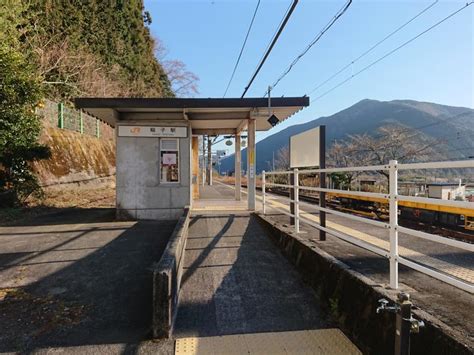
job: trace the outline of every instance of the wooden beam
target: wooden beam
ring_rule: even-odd
[[[238,134],[244,130],[247,129],[248,121],[249,120],[245,119],[241,121],[236,130],[237,135]]]

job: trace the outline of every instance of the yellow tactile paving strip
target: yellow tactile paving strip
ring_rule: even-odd
[[[218,200],[220,199],[214,200],[209,199],[207,200],[197,200],[193,201],[192,211],[247,211],[247,201],[223,200]]]
[[[262,333],[231,335],[199,338],[195,337],[178,339],[176,340],[175,351],[175,355],[212,355],[249,354],[253,355],[262,354],[268,355],[289,354],[316,354],[339,355],[362,354],[356,346],[338,329],[321,329],[315,330]]]
[[[405,247],[399,246],[399,255],[410,259],[416,262],[426,265],[467,282],[474,283],[474,271],[470,269],[454,265],[419,252]],[[389,250],[389,242],[357,230],[329,221],[327,221],[327,227],[344,233],[372,244],[387,251]],[[289,211],[289,207],[277,201],[267,198],[267,202],[277,208]],[[319,223],[319,217],[305,212],[301,212],[301,217]]]

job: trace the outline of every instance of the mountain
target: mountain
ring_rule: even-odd
[[[281,148],[288,145],[289,137],[320,125],[326,125],[327,138],[326,140],[328,149],[334,140],[344,140],[349,135],[367,133],[371,135],[378,134],[377,129],[388,125],[405,127],[421,134],[426,138],[443,140],[443,143],[434,147],[433,160],[460,159],[474,155],[474,110],[469,108],[448,106],[434,103],[420,102],[412,100],[405,100],[381,101],[365,99],[348,108],[341,111],[331,116],[322,117],[306,123],[289,127],[264,139],[257,143],[256,165],[258,174],[271,166],[273,152],[277,152]],[[220,172],[229,172],[234,171],[234,156],[230,155],[221,162]],[[242,153],[243,166],[246,166],[246,149]]]

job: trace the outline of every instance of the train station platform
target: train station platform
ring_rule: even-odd
[[[213,214],[200,214],[196,212],[191,217],[186,245],[178,311],[173,335],[177,338],[175,354],[204,354],[243,353],[250,354],[331,353],[360,354],[359,350],[330,320],[330,316],[322,310],[311,288],[305,284],[296,270],[278,250],[254,216],[248,212],[228,213],[220,211]],[[229,195],[232,191],[218,185],[205,189],[210,193]]]
[[[473,333],[474,318],[470,313],[460,312],[459,309],[472,309],[474,305],[474,299],[471,294],[411,269],[400,266],[400,291],[408,292],[411,296],[415,306],[435,318],[438,326],[462,339],[470,347],[474,345]],[[389,265],[385,258],[339,239],[329,234],[326,241],[319,241],[319,230],[303,223],[300,226],[301,234],[295,235],[288,216],[278,211],[278,209],[289,209],[287,197],[268,194],[267,199],[268,204],[266,218],[271,225],[280,230],[286,231],[300,242],[312,249],[316,248],[326,253],[356,272],[367,277],[373,287],[380,290],[389,290],[388,279]],[[437,268],[445,272],[468,282],[474,282],[474,255],[470,253],[445,245],[441,245],[400,233],[400,253],[421,262],[430,267]],[[388,239],[387,230],[333,215],[328,215],[328,226],[344,232],[383,248],[387,247]],[[213,193],[232,198],[234,191],[234,187],[215,180],[212,187]],[[303,202],[304,217],[317,222],[319,217],[317,209],[311,209],[311,204]],[[257,193],[257,213],[261,213],[261,206],[262,198],[261,193]],[[242,192],[244,196],[246,192],[244,188]]]
[[[335,327],[330,314],[321,307],[312,289],[303,280],[298,272],[280,252],[254,215],[247,210],[246,196],[244,192],[241,201],[236,201],[233,188],[216,181],[212,186],[200,186],[200,198],[194,201],[187,231],[183,270],[180,281],[179,302],[172,335],[176,339],[175,354],[265,354],[326,353],[361,354],[359,350],[339,328]]]
[[[235,200],[234,188],[216,181],[213,185],[199,185],[199,199],[194,199],[192,206],[192,211],[202,213],[220,211],[247,211],[248,209],[246,194],[242,194],[242,197],[240,201]]]

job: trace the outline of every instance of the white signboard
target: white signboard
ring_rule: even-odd
[[[317,127],[290,137],[290,168],[314,167],[319,166],[320,162],[319,160],[320,156],[319,150],[320,140],[320,128]]]
[[[188,129],[187,127],[167,127],[145,126],[118,126],[118,136],[125,137],[165,137],[182,138],[186,138]]]

